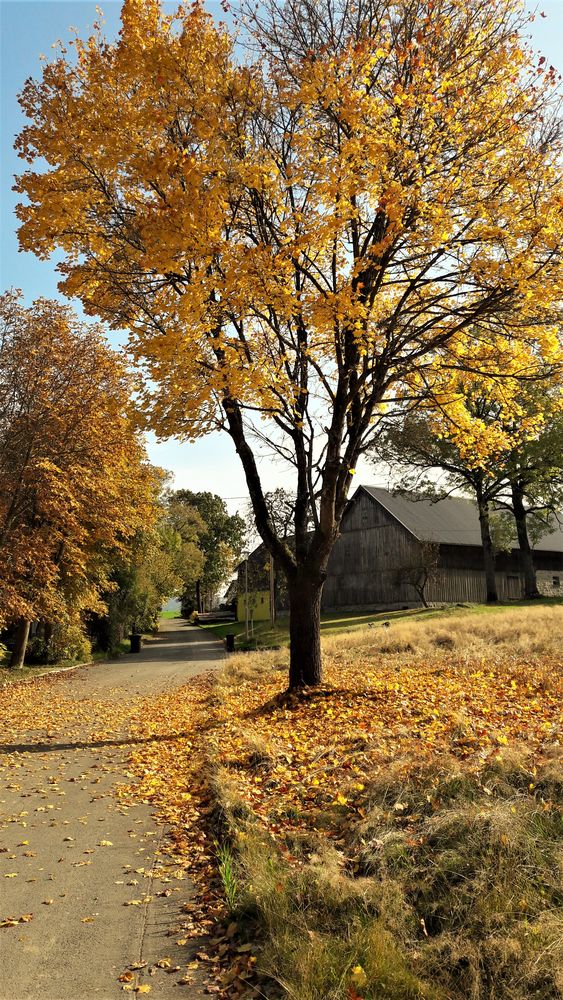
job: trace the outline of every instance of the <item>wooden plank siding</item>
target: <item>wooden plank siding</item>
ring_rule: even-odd
[[[374,498],[363,490],[355,496],[343,518],[340,536],[335,544],[328,566],[328,573],[323,592],[323,609],[330,610],[360,608],[417,606],[420,602],[413,588],[407,584],[396,584],[397,568],[416,562],[421,543]],[[427,585],[426,598],[429,603],[484,602],[486,597],[482,550],[476,545],[440,545],[440,562],[439,577]],[[514,550],[510,553],[500,553],[497,559],[497,587],[500,600],[516,599],[523,596],[524,579],[520,568],[518,551]],[[563,569],[563,556],[558,554],[538,553],[542,571],[539,576],[554,587],[552,573]]]

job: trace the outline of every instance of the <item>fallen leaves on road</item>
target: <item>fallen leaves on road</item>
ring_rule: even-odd
[[[12,927],[17,926],[21,923],[29,923],[33,918],[33,913],[29,913],[19,916],[21,917],[7,917],[0,921],[0,927]]]

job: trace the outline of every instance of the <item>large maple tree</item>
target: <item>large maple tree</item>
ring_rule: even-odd
[[[131,349],[147,371],[145,402],[156,433],[191,438],[218,427],[230,434],[242,462],[259,533],[287,577],[290,602],[290,687],[321,680],[320,611],[322,587],[357,461],[373,440],[382,406],[421,392],[436,366],[484,368],[495,379],[504,374],[471,331],[477,319],[493,330],[498,317],[528,370],[540,341],[554,338],[547,311],[561,293],[561,137],[554,71],[525,44],[526,17],[516,0],[338,0],[268,2],[249,12],[238,42],[197,3],[165,17],[157,0],[124,0],[119,39],[108,43],[99,30],[45,66],[42,81],[27,81],[20,101],[29,121],[17,143],[29,167],[18,180],[21,246],[45,257],[60,248],[63,291],[80,297],[86,310],[131,331]],[[266,445],[290,465],[296,499],[292,542],[279,536],[265,500],[259,456]]]

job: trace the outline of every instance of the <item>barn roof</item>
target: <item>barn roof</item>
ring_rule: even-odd
[[[420,541],[430,541],[453,545],[482,546],[477,508],[471,500],[455,497],[450,497],[436,501],[425,499],[411,499],[378,487],[361,486],[358,490],[363,490],[380,504],[413,535]],[[544,537],[534,546],[537,551],[563,552],[563,531],[560,526],[556,526],[554,531]]]

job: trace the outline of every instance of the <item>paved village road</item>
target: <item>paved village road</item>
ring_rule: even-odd
[[[32,919],[12,927],[0,927],[0,1000],[109,1000],[123,996],[118,978],[131,963],[148,963],[131,984],[149,983],[151,1000],[204,997],[201,986],[176,985],[181,973],[170,973],[150,966],[165,957],[185,969],[194,945],[178,946],[171,930],[178,924],[181,905],[189,900],[190,884],[174,878],[175,866],[167,860],[166,885],[152,874],[154,855],[166,831],[152,818],[149,805],[126,806],[111,793],[111,786],[123,779],[128,749],[115,741],[80,739],[61,731],[21,733],[21,740],[7,745],[0,721],[0,780],[0,920],[32,913]],[[180,620],[162,621],[162,632],[139,653],[114,662],[79,668],[49,681],[66,698],[120,700],[172,690],[199,673],[220,666],[223,656],[222,644]],[[152,901],[126,906],[127,901],[152,897]],[[157,894],[171,888],[168,895]]]

